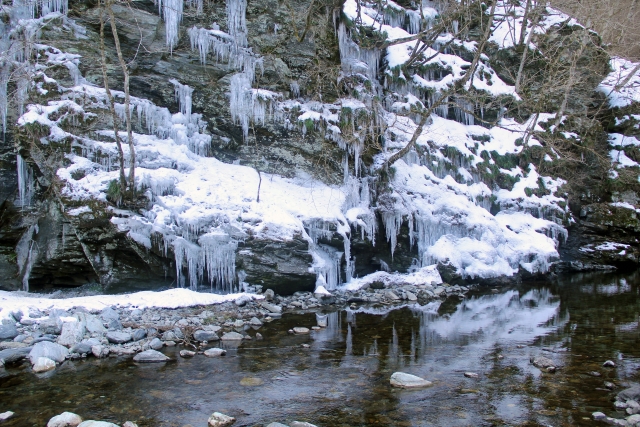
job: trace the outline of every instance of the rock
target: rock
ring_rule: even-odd
[[[602,376],[600,375],[602,374],[596,371],[592,371],[588,373],[591,376],[598,377]]]
[[[608,360],[604,362],[602,366],[605,367],[614,367],[617,365],[612,360]]]
[[[400,300],[400,297],[391,290],[387,290],[384,294],[384,295],[386,298],[391,300],[394,301]]]
[[[0,360],[4,364],[8,364],[15,363],[27,357],[32,349],[34,347],[26,347],[24,348],[8,349],[0,351]]]
[[[241,379],[240,384],[240,385],[249,387],[254,386],[259,386],[263,384],[264,383],[262,379],[254,377],[246,377]]]
[[[636,427],[640,426],[640,415],[632,415],[626,419],[627,424],[631,427]]]
[[[23,348],[30,346],[26,343],[10,341],[8,342],[0,342],[0,350],[10,349]]]
[[[226,350],[225,350],[218,348],[212,348],[205,351],[204,354],[207,357],[218,357],[222,356],[226,354]]]
[[[249,323],[253,326],[262,326],[263,324],[264,323],[257,318],[256,317],[252,317]]]
[[[227,427],[232,425],[236,421],[235,418],[228,416],[218,412],[214,412],[208,420],[208,427]]]
[[[596,412],[592,413],[592,418],[595,420],[605,420],[607,417],[604,413],[600,412]]]
[[[195,356],[197,354],[193,351],[185,350],[181,350],[180,353],[179,353],[181,357],[186,358],[190,358]]]
[[[244,307],[245,305],[253,300],[253,298],[247,295],[243,295],[239,297],[234,301],[237,307]]]
[[[7,411],[3,413],[0,413],[0,421],[4,421],[9,419],[14,416],[14,412],[10,411]]]
[[[121,426],[124,427],[137,427],[139,426],[135,423],[131,421],[127,421]]]
[[[273,304],[263,301],[262,303],[261,301],[261,306],[267,310],[272,313],[281,313],[283,308],[277,305]]]
[[[163,343],[162,342],[158,337],[154,338],[149,342],[149,346],[151,349],[158,350],[162,348],[163,347]]]
[[[309,334],[310,332],[310,330],[308,328],[304,327],[294,327],[293,330],[294,333],[298,335]]]
[[[161,338],[162,338],[163,341],[176,341],[179,339],[173,330],[171,330],[163,333]]]
[[[106,323],[107,323],[111,320],[119,320],[119,315],[116,310],[110,307],[105,307],[98,316]]]
[[[631,401],[627,401],[627,404],[626,413],[630,415],[639,414],[640,414],[640,404],[633,400],[629,400]]]
[[[244,320],[238,319],[234,322],[234,327],[237,328],[241,328],[243,327],[245,323]]]
[[[408,301],[417,301],[417,297],[414,293],[407,291],[405,293]]]
[[[238,341],[243,339],[242,335],[236,332],[227,332],[229,333],[224,333],[222,337],[221,336],[221,340],[226,341]]]
[[[115,319],[112,319],[107,322],[107,326],[109,330],[121,330],[123,327],[120,321]]]
[[[465,377],[470,378],[477,378],[480,376],[476,373],[470,372],[465,372],[464,375]]]
[[[88,342],[81,342],[76,344],[70,349],[70,353],[81,354],[87,354],[91,353],[91,350],[94,344],[92,344]]]
[[[551,360],[543,356],[536,356],[532,358],[531,358],[530,362],[535,366],[538,368],[542,369],[546,369],[551,368],[555,370],[556,368],[555,363]]]
[[[132,340],[136,342],[139,341],[143,339],[147,336],[147,331],[144,329],[137,329],[133,331],[132,330],[131,338],[132,336]]]
[[[404,388],[422,388],[427,387],[432,385],[432,382],[424,379],[417,376],[401,372],[396,372],[391,375],[390,382],[393,387]]]
[[[103,358],[108,356],[109,352],[109,348],[106,347],[102,345],[93,345],[91,349],[91,353],[97,358]]]
[[[634,386],[629,388],[622,391],[617,395],[616,399],[620,401],[625,402],[631,400],[638,402],[640,401],[640,385],[636,385]]]
[[[277,422],[273,422],[269,424],[265,427],[290,427],[288,426]]]
[[[57,341],[60,344],[67,347],[71,347],[82,340],[85,333],[86,328],[84,323],[79,321],[73,322],[67,322],[63,323],[61,330],[61,334]]]
[[[81,417],[74,413],[68,412],[64,412],[61,414],[53,417],[48,421],[47,427],[77,427],[83,421]]]
[[[39,357],[45,357],[50,359],[58,363],[62,363],[66,358],[69,353],[67,348],[59,344],[47,341],[42,341],[34,345],[29,354],[29,358],[32,365],[35,365]]]
[[[275,295],[274,291],[271,289],[267,289],[264,293],[265,300],[267,301],[271,301],[274,299]]]
[[[80,321],[84,322],[87,331],[92,334],[103,334],[106,330],[101,320],[95,316],[87,313],[78,313],[77,316]]]
[[[609,389],[610,390],[616,389],[614,388],[616,387],[614,383],[610,382],[605,382],[604,384],[605,388]]]
[[[137,354],[133,357],[134,362],[143,363],[150,363],[165,362],[171,359],[163,354],[155,350],[150,349]]]
[[[132,340],[132,335],[128,333],[124,332],[111,331],[113,332],[108,332],[106,335],[106,339],[111,343],[117,344],[121,344],[126,343]]]
[[[317,426],[310,423],[297,421],[294,421],[290,423],[290,427],[317,427]]]
[[[257,341],[258,340],[263,340],[263,335],[260,333],[256,333],[255,337]]]
[[[46,372],[55,369],[56,365],[56,362],[51,359],[47,357],[38,357],[36,361],[33,365],[33,371],[37,373]]]
[[[19,333],[15,325],[6,324],[2,324],[1,326],[0,324],[0,340],[13,339],[19,335]]]
[[[89,421],[85,421],[78,425],[78,427],[120,427],[115,424],[109,422],[101,421],[87,420]]]

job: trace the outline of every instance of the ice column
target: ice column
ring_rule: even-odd
[[[17,161],[18,185],[19,201],[21,206],[30,206],[32,197],[34,187],[33,176],[28,166],[20,154],[17,154]]]
[[[171,52],[178,42],[179,25],[182,19],[183,11],[183,0],[158,0],[159,13],[162,15],[165,21],[166,43]]]
[[[181,84],[176,79],[172,79],[168,81],[173,84],[175,89],[175,97],[179,104],[180,111],[185,117],[188,123],[191,122],[192,101],[192,97],[194,89],[186,85]]]
[[[228,24],[228,32],[234,40],[236,45],[242,47],[246,47],[248,43],[247,38],[246,13],[247,4],[245,0],[227,0],[226,5]]]

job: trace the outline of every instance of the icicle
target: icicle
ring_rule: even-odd
[[[401,226],[402,222],[402,215],[398,213],[392,212],[382,212],[381,214],[383,222],[385,229],[387,239],[391,245],[391,254],[393,258],[393,256],[397,242],[397,236]]]
[[[0,70],[0,125],[2,128],[3,134],[6,132],[7,126],[8,100],[7,95],[7,88],[9,77],[9,70],[3,66]],[[0,25],[0,31],[2,28]]]
[[[246,73],[239,73],[231,77],[230,90],[231,90],[230,103],[230,110],[233,121],[242,127],[244,139],[248,136],[249,125],[250,121],[250,115],[253,109],[252,106],[252,100],[251,81]]]
[[[185,116],[187,123],[191,123],[192,97],[194,89],[186,85],[181,84],[176,79],[172,79],[168,81],[173,84],[175,89],[175,98],[178,102],[181,113]]]
[[[236,45],[240,47],[247,47],[248,43],[247,40],[246,9],[247,5],[246,0],[227,0],[226,5],[228,24],[228,32],[234,40]]]
[[[17,157],[18,190],[19,196],[19,202],[22,207],[31,205],[31,202],[34,189],[34,185],[33,176],[30,169],[20,154],[18,154]]]
[[[158,4],[159,10],[162,15],[165,22],[166,44],[171,52],[178,42],[179,28],[180,22],[182,21],[183,11],[183,0],[158,0]]]
[[[407,31],[411,34],[418,34],[421,30],[421,23],[422,19],[419,13],[410,9],[407,13],[409,18],[408,20]]]
[[[52,12],[57,12],[66,15],[68,11],[68,0],[44,0],[41,5],[41,15],[44,16]],[[26,0],[26,1],[31,3],[31,0]]]
[[[300,87],[298,82],[297,81],[293,81],[290,83],[291,97],[294,99],[296,99],[300,97]]]
[[[29,284],[30,274],[35,260],[38,254],[38,247],[33,240],[33,236],[39,232],[39,226],[36,224],[30,226],[20,239],[16,247],[16,260],[19,271],[22,277],[23,290],[28,293],[29,289]]]
[[[361,49],[351,38],[343,22],[341,23],[338,32],[339,46],[341,57],[341,62],[343,70],[346,74],[353,74],[362,73],[372,81],[376,81],[381,54],[380,50]]]
[[[187,0],[187,5],[191,8],[195,8],[198,15],[203,13],[203,0]]]

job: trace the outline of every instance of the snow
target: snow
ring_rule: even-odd
[[[339,289],[346,291],[356,291],[360,289],[365,285],[369,285],[374,282],[383,282],[387,288],[396,285],[416,285],[433,284],[437,285],[443,283],[435,265],[430,265],[406,274],[397,273],[391,273],[383,271],[375,272],[361,278],[354,278]]]
[[[635,102],[636,103],[640,102],[640,73],[636,72],[627,85],[621,88],[616,88],[629,74],[638,64],[619,57],[613,57],[610,61],[611,73],[602,81],[598,87],[598,91],[604,94],[608,97],[610,108],[623,108],[628,106]]]
[[[626,147],[631,146],[636,147],[640,147],[640,140],[633,136],[627,136],[620,134],[615,133],[611,133],[609,136],[609,145],[613,147]]]
[[[223,295],[208,293],[197,292],[187,289],[176,288],[163,291],[145,291],[128,294],[114,295],[97,295],[93,296],[53,299],[46,295],[15,292],[0,291],[0,319],[9,318],[11,312],[20,310],[24,313],[29,313],[30,309],[34,309],[47,311],[53,309],[70,310],[76,307],[83,307],[88,310],[92,311],[114,306],[131,309],[162,308],[173,308],[220,304],[226,302],[234,301],[239,298],[248,298],[257,300],[264,299],[262,295],[238,293]]]
[[[629,158],[623,150],[610,150],[609,155],[611,159],[613,164],[618,168],[633,167],[640,167],[640,164]]]

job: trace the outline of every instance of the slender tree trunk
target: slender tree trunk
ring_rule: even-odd
[[[109,15],[112,32],[119,62],[124,76],[125,108],[127,135],[130,151],[130,161],[129,182],[132,201],[135,197],[135,163],[136,159],[132,129],[131,120],[129,84],[130,78],[127,65],[123,57],[114,15],[111,5],[112,0],[105,0],[107,7],[107,11]]]
[[[630,82],[630,81],[640,70],[640,63],[638,63],[627,75],[622,81],[615,86],[615,91],[619,91]]]
[[[534,31],[535,26],[537,25],[539,20],[540,14],[536,14],[532,21],[532,28],[526,38],[526,42],[522,45],[523,51],[516,79],[515,85],[515,89],[516,93],[520,90],[520,86],[529,49],[529,47]]]
[[[101,63],[105,91],[106,93],[109,107],[113,121],[115,138],[118,154],[118,160],[120,168],[119,173],[119,181],[121,194],[122,198],[126,192],[126,188],[127,184],[125,175],[124,156],[118,128],[118,117],[116,112],[114,99],[109,87],[107,72],[105,50],[106,52],[104,37],[104,9],[101,4],[100,11],[100,41]]]

